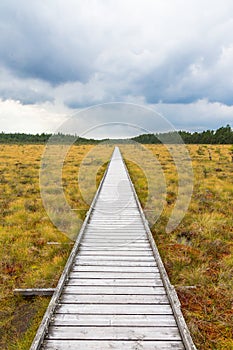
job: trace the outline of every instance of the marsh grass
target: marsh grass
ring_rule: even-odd
[[[148,185],[146,176],[142,168],[137,164],[136,163],[126,159],[125,162],[128,169],[130,169],[130,171],[131,179],[137,191],[140,191],[140,199],[142,207],[143,208],[145,208],[145,205],[147,201],[149,193],[148,192]]]

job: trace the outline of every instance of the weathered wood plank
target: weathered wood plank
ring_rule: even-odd
[[[125,262],[136,263],[146,263],[144,262],[156,263],[154,257],[155,256],[144,256],[140,257],[136,256],[121,256],[120,258],[117,256],[97,256],[97,257],[92,255],[84,256],[78,255],[76,259],[75,258],[75,262],[82,261],[95,262],[97,261],[101,263],[110,261],[111,262],[119,262],[127,263]]]
[[[69,314],[56,314],[56,317],[54,318],[53,325],[62,326],[72,325],[81,326],[87,325],[92,326],[126,326],[124,325],[133,326],[144,326],[155,327],[159,326],[168,327],[175,327],[176,323],[173,315],[89,315],[81,314],[83,315]]]
[[[97,243],[102,241],[114,244],[117,243],[133,243],[142,242],[144,239],[144,243],[147,243],[144,236],[140,234],[128,234],[130,235],[116,233],[99,235],[95,235],[94,233],[92,234],[87,234],[89,235],[85,237],[85,240],[88,241],[97,242]]]
[[[109,215],[102,218],[98,218],[93,216],[92,217],[90,224],[91,225],[97,224],[98,227],[98,224],[111,225],[111,223],[116,226],[121,225],[127,224],[128,226],[132,221],[135,225],[136,223],[139,227],[141,225],[142,227],[142,223],[140,215],[134,216],[129,216],[124,218],[124,217],[116,219],[113,218],[112,215],[110,217]]]
[[[144,273],[142,272],[149,273],[147,272],[154,273],[159,273],[159,269],[154,266],[146,266],[148,267],[140,266],[89,266],[75,265],[73,268],[72,272],[81,272],[85,271],[92,272],[117,272],[137,272]]]
[[[90,229],[94,227],[98,230],[102,229],[105,231],[111,228],[114,232],[115,229],[118,230],[122,231],[122,233],[126,233],[129,226],[131,226],[131,229],[137,230],[141,230],[142,233],[144,228],[141,219],[133,219],[126,221],[118,220],[114,222],[108,221],[107,220],[97,221],[96,222],[92,221],[89,223],[88,228]]]
[[[109,244],[116,244],[121,243],[125,244],[129,243],[140,244],[149,244],[149,241],[146,239],[140,238],[142,239],[128,239],[124,237],[120,238],[120,237],[113,238],[115,237],[109,238],[108,236],[103,238],[102,237],[100,238],[93,236],[89,236],[82,240],[82,244],[98,244],[102,243]]]
[[[120,267],[118,266],[127,267],[131,266],[136,267],[146,267],[148,266],[153,267],[157,267],[157,265],[155,261],[143,261],[119,260],[105,260],[107,259],[101,260],[97,259],[99,260],[94,259],[94,260],[78,258],[75,260],[75,264],[74,267],[77,266],[96,266],[103,267],[107,266],[112,267]]]
[[[112,215],[112,213],[108,213],[107,215],[103,215],[100,217],[101,214],[100,211],[97,212],[92,215],[92,218],[91,223],[107,222],[107,223],[111,222],[115,223],[124,222],[128,223],[132,221],[132,220],[136,220],[136,221],[140,226],[141,222],[141,217],[139,213],[138,215],[136,208],[130,212],[128,211],[122,211],[122,215]]]
[[[104,303],[105,304],[109,303],[112,304],[112,303],[117,304],[155,304],[153,303],[160,304],[169,304],[169,302],[166,295],[110,295],[103,295],[99,294],[93,295],[86,295],[70,294],[66,294],[64,292],[60,300],[62,304],[68,303],[77,304],[75,303],[96,304],[100,304]]]
[[[70,278],[74,279],[75,278],[79,279],[82,278],[100,278],[102,279],[107,278],[118,279],[122,278],[133,279],[141,279],[145,280],[147,278],[160,278],[160,274],[157,272],[125,272],[127,271],[111,272],[104,271],[102,272],[86,271],[82,271],[80,272],[70,272]]]
[[[132,239],[128,239],[125,237],[119,237],[115,239],[112,237],[111,239],[107,238],[109,237],[99,238],[88,237],[84,239],[81,244],[84,245],[90,245],[101,244],[101,243],[105,245],[125,244],[137,245],[144,246],[150,246],[150,242],[145,239],[139,238],[141,239],[135,239],[135,237]]]
[[[102,241],[107,242],[111,241],[112,244],[122,243],[124,244],[131,243],[129,244],[135,243],[136,245],[138,241],[140,244],[140,241],[144,240],[144,237],[141,235],[134,235],[136,234],[128,235],[121,235],[117,234],[96,236],[94,236],[94,233],[91,237],[90,235],[85,238],[86,240],[90,240],[93,239],[94,244],[95,242],[98,243]],[[144,242],[147,243],[149,242]]]
[[[129,341],[117,341],[105,340],[107,341],[101,340],[88,341],[66,340],[45,340],[45,349],[50,350],[84,350],[82,349],[89,350],[184,350],[184,347],[182,341],[147,341],[143,340]]]
[[[70,278],[67,282],[67,286],[110,286],[114,287],[119,286],[126,286],[130,287],[134,286],[138,286],[142,287],[143,286],[150,287],[163,286],[163,284],[161,280],[161,278],[135,279],[120,278],[116,279],[108,278],[92,278],[86,279],[88,278],[74,279]]]
[[[123,286],[95,286],[93,289],[93,286],[76,286],[68,285],[64,287],[63,291],[64,293],[68,293],[75,294],[75,293],[82,294],[111,294],[115,295],[120,294],[127,294],[131,295],[136,294],[146,295],[151,294],[160,294],[158,295],[166,294],[164,287],[148,286],[142,286],[144,287],[138,286],[129,286],[131,287]]]
[[[47,337],[49,339],[61,339],[94,340],[98,339],[99,340],[103,339],[112,340],[152,340],[181,340],[179,332],[177,328],[178,327],[116,327],[118,326],[94,327],[89,326],[83,327],[75,326],[71,327],[65,326],[52,326],[49,333]]]
[[[90,229],[86,231],[85,235],[85,239],[86,237],[91,238],[91,237],[96,238],[120,238],[118,239],[127,238],[128,236],[129,239],[134,238],[147,239],[145,233],[142,229],[138,230],[137,231],[134,227],[130,230],[129,230],[124,227],[118,228],[112,228],[102,227],[101,229],[91,230]]]
[[[131,226],[131,228],[144,230],[143,229],[143,225],[141,219],[142,218],[133,218],[125,220],[117,220],[113,221],[109,218],[110,219],[96,220],[91,220],[88,226],[88,228],[96,227],[98,229],[97,230],[102,228],[106,229],[110,227],[114,228],[119,229],[119,228],[124,230],[127,229],[128,226]]]
[[[151,249],[149,243],[141,243],[133,242],[121,241],[123,242],[108,243],[104,242],[84,243],[81,244],[80,247],[85,249],[86,248],[91,248],[88,250],[99,249],[103,250],[108,249],[122,249],[129,249],[142,250]]]
[[[141,314],[143,315],[148,314],[152,314],[173,315],[172,310],[170,305],[160,304],[149,304],[151,305],[145,304],[62,304],[62,303],[57,306],[56,313],[77,314]]]
[[[146,239],[144,233],[132,231],[132,232],[119,231],[117,232],[113,231],[109,232],[106,230],[106,232],[101,233],[103,234],[98,234],[94,232],[89,233],[89,231],[86,235],[85,238],[106,239],[107,240],[109,240],[115,239],[122,240],[123,239],[127,241],[128,240],[132,240]]]
[[[89,224],[86,231],[86,235],[94,235],[98,236],[109,235],[116,235],[125,236],[130,235],[128,236],[139,235],[144,235],[142,236],[146,238],[146,237],[143,226],[139,225],[135,225],[132,221],[127,224],[120,224],[116,225],[106,224],[96,224],[92,226]]]
[[[28,297],[35,296],[50,296],[54,294],[55,288],[33,288],[23,289],[17,288],[19,289],[14,289],[14,291],[13,291],[15,295],[28,296]]]
[[[129,245],[122,245],[104,246],[104,247],[96,245],[97,246],[84,246],[80,245],[80,252],[96,252],[96,253],[105,251],[108,252],[108,251],[112,252],[116,252],[120,254],[122,252],[126,253],[125,252],[142,253],[151,253],[151,249],[148,247],[132,247],[134,246],[127,244]]]
[[[135,256],[148,257],[153,257],[153,255],[151,251],[139,251],[131,250],[133,251],[128,250],[124,251],[116,250],[108,251],[104,250],[94,251],[90,251],[81,249],[79,252],[79,256],[90,256],[88,255],[95,256],[117,256],[119,260],[121,260],[121,256],[131,257]]]
[[[99,227],[91,228],[87,229],[85,233],[85,238],[88,234],[90,236],[95,235],[96,237],[100,236],[120,236],[124,237],[131,236],[135,237],[140,236],[147,238],[147,237],[144,230],[141,228],[137,229],[137,228],[133,226],[130,228],[124,228],[126,227],[120,228],[116,228],[109,226],[110,227],[103,226],[105,227],[97,228]]]

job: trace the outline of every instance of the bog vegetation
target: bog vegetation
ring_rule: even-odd
[[[233,243],[232,219],[233,196],[232,171],[233,170],[232,155],[233,150],[231,145],[187,145],[193,162],[194,178],[194,190],[189,209],[180,225],[170,234],[165,234],[165,227],[177,197],[177,178],[175,165],[164,145],[144,145],[158,158],[165,174],[167,187],[166,204],[160,218],[152,228],[152,231],[171,281],[175,286],[181,302],[184,314],[196,345],[200,349],[233,349],[232,327],[233,305],[232,295],[233,283]],[[36,297],[27,300],[13,295],[14,288],[46,287],[55,287],[72,246],[72,242],[54,227],[44,210],[40,196],[39,181],[40,160],[44,149],[44,145],[13,145],[1,144],[0,149],[0,191],[1,195],[0,232],[0,257],[1,267],[0,282],[1,286],[0,297],[0,349],[28,349],[48,304],[50,298]],[[82,160],[94,146],[90,145],[73,145],[66,158],[63,170],[63,185],[67,200],[79,217],[83,218],[88,207],[81,195],[78,185],[78,171]],[[137,164],[126,161],[129,171],[143,206],[147,201],[148,190],[145,175]],[[105,162],[97,174],[96,182],[99,182],[106,166]],[[59,242],[60,244],[47,244],[50,242]]]

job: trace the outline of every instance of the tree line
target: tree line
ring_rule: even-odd
[[[148,134],[143,134],[132,138],[133,141],[144,144],[174,143],[181,143],[182,141],[187,144],[233,144],[233,131],[229,124],[224,127],[221,127],[215,131],[213,130],[208,130],[200,132],[193,132],[183,131],[162,133]],[[0,144],[44,144],[51,140],[55,143],[94,144],[107,140],[102,140],[88,139],[84,138],[74,135],[66,135],[61,133],[55,134],[48,134],[44,133],[40,134],[12,133],[6,133],[2,132],[0,135]],[[118,143],[122,140],[117,140]],[[114,140],[108,140],[110,142]]]
[[[213,130],[208,130],[200,132],[196,132],[192,133],[187,131],[169,132],[165,133],[147,134],[140,135],[133,138],[134,141],[145,144],[173,143],[181,143],[182,141],[186,144],[233,144],[233,129],[228,125],[224,127],[221,127],[215,131]]]
[[[93,144],[99,142],[99,141],[92,139],[88,139],[84,138],[74,135],[68,135],[60,133],[54,134],[48,134],[44,133],[40,134],[36,134],[16,133],[6,133],[2,132],[1,134],[0,132],[0,144],[44,144],[48,142],[50,139],[50,142],[54,143],[63,144],[61,143],[88,144]]]

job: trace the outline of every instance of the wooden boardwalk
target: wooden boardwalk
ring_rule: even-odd
[[[169,281],[132,184],[118,148],[115,148],[111,161],[95,197],[53,296],[30,349],[63,350],[98,350],[117,349],[121,350],[164,349],[195,349],[181,312],[177,296]]]

